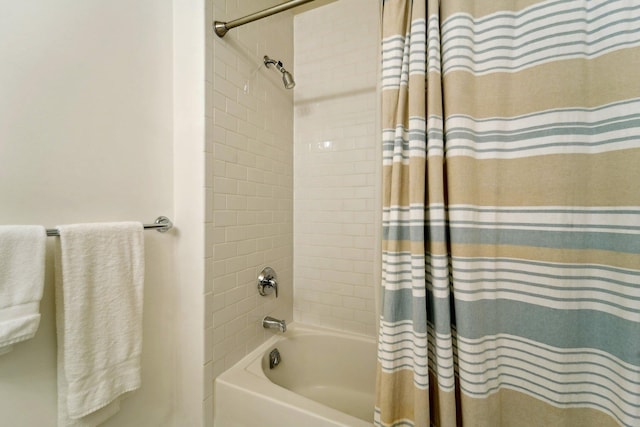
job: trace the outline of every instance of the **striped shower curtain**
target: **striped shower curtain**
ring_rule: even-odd
[[[640,426],[640,2],[629,0],[536,1],[532,0],[384,0],[382,35],[383,217],[382,309],[380,323],[375,424],[379,426],[577,427]]]

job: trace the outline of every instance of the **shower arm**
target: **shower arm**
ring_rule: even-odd
[[[255,13],[229,22],[215,21],[213,25],[216,35],[221,38],[230,30],[236,27],[273,15],[290,9],[310,2],[315,0],[293,0],[271,7]]]
[[[264,64],[268,69],[270,65],[273,65],[278,71],[282,73],[283,83],[286,89],[291,89],[295,86],[295,82],[291,73],[286,70],[283,65],[282,61],[277,61],[272,59],[265,55],[263,59],[264,60]]]
[[[277,69],[279,71],[284,73],[283,68],[284,69],[282,61],[277,61],[273,59],[272,59],[265,55],[264,58],[264,64],[268,69],[269,65],[274,65]]]

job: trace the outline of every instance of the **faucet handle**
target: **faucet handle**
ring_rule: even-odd
[[[277,299],[278,293],[277,276],[275,271],[270,267],[265,267],[262,271],[258,277],[258,285],[259,295],[264,296],[268,295],[275,290],[275,295]]]

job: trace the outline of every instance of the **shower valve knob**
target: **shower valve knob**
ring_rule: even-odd
[[[277,277],[276,273],[273,269],[269,267],[265,267],[262,271],[258,277],[258,288],[260,296],[266,296],[275,291],[275,297],[278,298],[278,292]]]

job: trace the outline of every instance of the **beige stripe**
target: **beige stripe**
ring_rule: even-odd
[[[385,185],[383,191],[383,207],[396,206],[408,206],[412,203],[418,203],[422,204],[425,202],[424,191],[425,178],[424,174],[425,170],[425,159],[422,157],[411,158],[409,165],[394,163],[392,167],[388,165],[383,167],[383,182],[390,183],[392,178],[395,180],[401,179],[401,183],[394,181],[394,187]],[[429,188],[428,203],[444,203],[443,163],[442,162],[443,158],[438,156],[434,156],[427,159],[427,181]],[[398,189],[411,189],[408,191],[401,191]]]
[[[523,246],[501,245],[452,244],[451,250],[452,256],[463,257],[513,258],[535,261],[570,264],[591,264],[606,265],[614,267],[632,269],[636,270],[640,269],[640,254],[621,253],[608,251],[594,250],[560,249]]]
[[[440,156],[432,156],[427,158],[427,164],[428,168],[427,173],[427,182],[426,182],[428,194],[426,200],[426,204],[443,204],[445,201],[445,196],[446,176],[444,168],[444,158]]]
[[[407,86],[402,86],[398,89],[390,89],[382,91],[382,120],[381,124],[384,129],[395,129],[398,124],[402,124],[407,129],[409,122],[409,117],[425,117],[425,82],[424,75],[410,75],[409,80],[410,93],[407,90]]]
[[[426,91],[425,74],[411,74],[409,77],[409,88],[411,88],[411,94],[408,99],[409,113],[409,117],[425,117],[426,105]]]
[[[384,425],[391,425],[395,422],[405,419],[409,419],[414,420],[416,426],[427,426],[428,422],[429,406],[428,391],[416,388],[413,381],[413,373],[408,370],[397,371],[390,374],[382,371],[380,365],[378,365],[377,373],[376,398],[376,402],[375,406],[381,410],[381,420]]]
[[[436,72],[428,72],[427,91],[427,109],[426,116],[437,116],[442,117],[443,113],[442,96],[442,90],[441,75]]]
[[[542,3],[538,0],[502,0],[480,1],[456,0],[442,2],[441,9],[441,16],[442,22],[453,14],[458,13],[467,13],[477,18],[498,12],[509,11],[519,11],[538,3]]]
[[[404,36],[407,28],[407,10],[408,2],[400,0],[395,0],[386,2],[383,7],[383,16],[382,20],[383,24],[382,33],[382,37],[386,38],[398,35]]]
[[[398,117],[400,117],[400,123],[406,125],[407,121],[405,115],[406,107],[398,104],[401,96],[404,98],[406,97],[406,87],[402,86],[398,89],[391,89],[382,91],[381,120],[382,129],[395,129],[398,122]]]
[[[457,420],[460,420],[459,406],[456,401],[456,394],[460,394],[457,391],[447,392],[440,389],[438,385],[437,378],[429,371],[429,379],[430,387],[429,394],[431,413],[431,423],[436,426],[441,427],[455,427],[458,425]]]
[[[408,252],[415,255],[423,255],[425,252],[425,242],[414,242],[407,240],[382,240],[382,251],[397,253],[404,252]],[[437,241],[430,241],[426,244],[428,252],[434,255],[448,255],[448,249],[447,242]]]
[[[477,77],[465,71],[454,71],[446,74],[443,79],[445,98],[445,112],[447,116],[453,114],[465,114],[476,118],[497,117],[510,117],[545,110],[578,106],[585,107],[593,107],[625,99],[640,97],[640,80],[637,75],[640,68],[640,48],[630,48],[617,51],[589,60],[580,59],[560,60],[533,67],[516,73],[493,73]]]
[[[408,8],[412,7],[410,20],[423,19],[426,17],[425,2],[408,2],[404,0],[386,0],[383,6],[383,28],[382,32],[383,38],[386,38],[398,35],[404,36],[410,28],[407,15],[409,11]]]
[[[611,417],[604,413],[590,408],[558,408],[523,393],[507,389],[503,389],[485,399],[472,398],[465,394],[461,395],[462,417],[463,426],[486,427],[506,426],[523,427],[619,427],[618,423]]]
[[[425,161],[425,157],[415,157],[410,159],[409,165],[404,165],[396,163],[392,166],[385,166],[383,169],[383,181],[385,185],[383,189],[383,203],[384,207],[395,206],[408,206],[413,203],[424,203]]]
[[[466,204],[490,206],[591,206],[596,207],[619,206],[640,206],[640,194],[637,187],[640,182],[640,149],[632,149],[604,153],[595,155],[552,155],[504,160],[476,160],[469,157],[455,156],[447,159],[448,169],[449,204]]]

